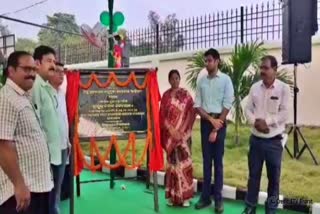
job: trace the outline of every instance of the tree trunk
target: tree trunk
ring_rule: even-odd
[[[236,98],[235,105],[235,144],[238,145],[240,144],[239,127],[241,122],[241,100],[237,99]]]
[[[240,144],[239,127],[239,124],[238,117],[235,122],[235,144],[238,145]]]

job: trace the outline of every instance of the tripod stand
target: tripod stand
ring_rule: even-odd
[[[299,93],[299,89],[297,86],[297,63],[295,63],[294,66],[294,122],[288,133],[289,136],[292,132],[293,134],[293,144],[294,142],[293,149],[293,156],[286,145],[285,148],[292,159],[293,158],[299,159],[305,150],[306,149],[308,149],[310,154],[312,157],[315,164],[318,165],[318,163],[307,142],[302,133],[300,129],[297,125],[297,94]],[[299,152],[299,135],[302,140],[304,144],[301,150]]]

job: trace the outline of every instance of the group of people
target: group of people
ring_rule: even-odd
[[[56,61],[56,53],[51,47],[45,46],[39,46],[34,51],[33,55],[24,51],[15,51],[8,57],[7,66],[4,73],[6,77],[6,83],[0,90],[0,204],[0,213],[9,214],[59,214],[60,198],[61,187],[70,151],[71,145],[69,141],[69,131],[66,106],[65,94],[61,87],[64,79],[64,65]]]
[[[70,151],[69,131],[66,107],[65,93],[61,89],[64,77],[64,65],[56,61],[56,54],[52,48],[45,46],[38,46],[32,56],[29,52],[19,51],[14,52],[9,56],[5,73],[7,79],[5,84],[0,90],[0,213],[11,214],[21,213],[26,214],[59,214],[59,206],[61,187],[66,165]],[[193,171],[191,148],[192,130],[197,115],[201,116],[201,139],[203,163],[203,178],[202,193],[199,201],[195,205],[195,209],[201,209],[211,205],[213,195],[216,213],[222,213],[224,209],[222,192],[223,188],[223,160],[226,134],[227,130],[227,116],[234,103],[234,90],[231,78],[219,70],[220,58],[219,51],[210,48],[204,55],[208,74],[202,77],[198,82],[194,101],[187,90],[179,87],[181,77],[179,71],[175,70],[170,71],[168,80],[172,87],[164,93],[161,101],[160,114],[161,144],[166,152],[167,162],[165,181],[167,204],[171,206],[181,206],[188,207],[194,194]],[[288,85],[276,79],[276,74],[278,65],[275,57],[269,55],[261,58],[261,81],[252,85],[245,110],[248,121],[252,128],[248,158],[249,174],[248,189],[244,214],[255,214],[260,186],[261,172],[265,160],[268,179],[268,198],[265,205],[267,214],[274,214],[278,205],[279,189],[282,153],[283,152],[282,137],[288,117],[288,103],[290,95],[290,90]],[[214,168],[214,192],[211,191],[212,169],[212,161]]]
[[[192,128],[198,114],[201,119],[201,140],[203,164],[203,184],[200,199],[195,205],[195,209],[202,209],[212,204],[211,196],[213,195],[216,213],[222,213],[224,209],[222,192],[223,188],[223,161],[225,141],[227,129],[227,116],[234,103],[234,90],[231,78],[219,70],[220,58],[219,52],[214,49],[209,49],[204,53],[207,74],[199,79],[194,100],[187,90],[179,87],[181,78],[178,70],[171,70],[168,77],[171,88],[164,93],[161,102],[160,110],[161,126],[161,144],[166,152],[167,162],[165,177],[165,187],[168,206],[181,206],[188,207],[194,194],[193,173],[191,149]],[[278,64],[275,56],[267,55],[261,59],[260,71],[262,80],[252,85],[245,109],[245,114],[249,123],[252,127],[252,134],[250,138],[248,160],[249,172],[248,187],[243,214],[255,214],[260,187],[261,174],[264,162],[266,162],[267,176],[269,181],[268,186],[268,197],[265,208],[266,214],[275,214],[278,206],[280,176],[283,147],[282,141],[286,123],[288,119],[288,105],[290,94],[290,87],[276,78]],[[214,166],[214,185],[213,192],[211,187],[212,173],[212,161]]]

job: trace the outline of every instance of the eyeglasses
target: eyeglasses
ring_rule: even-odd
[[[19,67],[27,73],[35,72],[36,71],[36,67],[26,66],[16,66]]]
[[[56,74],[60,74],[64,75],[65,74],[65,70],[57,69],[54,71]]]
[[[265,66],[260,66],[259,68],[262,70],[267,70],[271,69],[271,67]]]

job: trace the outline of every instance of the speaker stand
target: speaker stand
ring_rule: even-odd
[[[293,158],[294,158],[298,160],[307,148],[316,166],[318,163],[311,149],[303,135],[300,129],[297,125],[297,94],[299,93],[299,89],[297,85],[297,63],[295,63],[294,66],[294,122],[288,133],[288,135],[293,134],[293,143],[294,141],[293,148],[293,156],[286,145],[285,148],[292,159]],[[299,137],[301,138],[303,142],[303,146],[301,150],[299,152]]]

